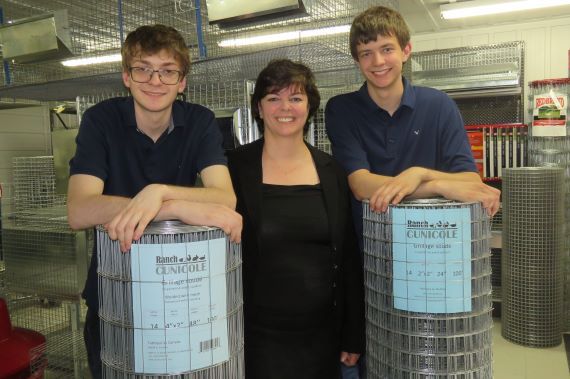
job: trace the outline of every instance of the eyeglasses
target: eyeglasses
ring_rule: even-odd
[[[159,80],[166,85],[173,85],[177,84],[181,80],[183,76],[181,71],[168,69],[163,69],[155,70],[151,68],[139,67],[129,67],[130,76],[133,81],[140,83],[146,83],[151,81],[154,73],[158,73]]]

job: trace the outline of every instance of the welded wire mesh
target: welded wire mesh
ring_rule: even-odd
[[[435,199],[409,202],[390,207],[384,214],[370,211],[368,204],[364,203],[364,259],[366,306],[367,362],[367,378],[492,378],[491,330],[492,326],[491,307],[490,225],[488,217],[480,204],[459,203]],[[452,243],[446,237],[438,247],[430,246],[430,239],[426,237],[423,246],[416,246],[412,241],[402,242],[397,235],[412,233],[447,233],[458,225],[450,215],[449,210],[464,212],[464,222],[458,227],[463,230],[464,245]],[[451,295],[452,287],[463,279],[463,295],[463,312],[452,311],[447,301]],[[400,219],[395,223],[394,215],[401,212],[409,215],[413,213],[426,215],[421,224],[410,223],[413,217],[402,224]],[[437,264],[436,256],[444,256],[457,253],[463,249],[463,260],[445,262],[445,267]],[[410,311],[397,298],[404,298],[404,304],[416,304],[430,311]],[[411,254],[421,252],[424,248],[423,260],[415,262]],[[418,281],[423,288],[413,292],[412,285]],[[458,264],[464,268],[453,270],[446,264]],[[400,261],[402,249],[406,251],[406,262]],[[399,267],[403,263],[406,268],[403,277]],[[438,222],[429,221],[433,216],[438,217]]]
[[[31,213],[38,208],[48,208],[56,205],[59,199],[56,199],[55,190],[55,170],[52,156],[41,156],[37,157],[15,157],[12,161],[13,173],[14,199],[14,212],[22,215]]]
[[[79,301],[56,301],[34,296],[12,293],[8,293],[7,299],[12,325],[18,327],[34,330],[46,336],[46,344],[31,353],[35,354],[44,354],[48,364],[42,359],[42,355],[37,356],[31,363],[32,371],[46,369],[43,377],[47,379],[68,378],[84,378],[88,376],[87,360],[83,337],[83,328],[81,322],[84,318],[86,309]]]
[[[3,0],[4,23],[43,14],[59,9],[67,8],[73,54],[80,56],[98,56],[117,52],[127,33],[144,24],[161,23],[172,26],[181,32],[191,50],[191,58],[195,63],[196,74],[190,78],[199,80],[207,78],[209,82],[227,80],[251,79],[265,66],[271,53],[261,55],[256,53],[282,48],[294,49],[298,46],[315,45],[313,49],[307,51],[304,58],[290,51],[287,56],[294,60],[313,61],[332,70],[346,66],[346,61],[350,62],[347,33],[314,37],[300,36],[292,40],[240,47],[222,47],[221,42],[226,39],[244,38],[261,35],[292,32],[297,33],[310,29],[322,29],[330,26],[349,25],[357,14],[373,5],[384,5],[398,9],[398,0],[360,0],[356,1],[342,0],[304,0],[305,13],[294,16],[284,16],[268,20],[250,22],[232,26],[209,25],[206,3],[192,0],[146,0],[134,2],[119,2],[108,0],[89,5],[80,0],[48,0],[40,2],[32,0],[15,1]],[[91,66],[68,68],[55,61],[27,64],[9,63],[7,73],[0,77],[0,89],[10,83],[9,94],[17,93],[19,98],[32,98],[26,94],[44,98],[50,93],[55,98],[70,90],[71,85],[65,79],[82,79],[77,82],[87,90],[99,89],[92,93],[116,91],[108,77],[120,72],[120,62]],[[53,84],[40,93],[34,92],[34,87],[17,88],[26,84],[38,84],[46,82]],[[232,56],[237,56],[236,64],[218,59]],[[241,75],[253,71],[255,75]],[[70,99],[81,93],[77,91]],[[280,52],[277,57],[284,56]]]
[[[101,320],[102,357],[104,378],[244,378],[243,353],[243,308],[240,246],[230,242],[222,231],[216,228],[188,226],[178,222],[156,222],[149,226],[142,237],[127,254],[121,254],[117,241],[111,241],[102,227],[97,229],[99,274],[99,313]],[[135,249],[150,249],[158,255],[152,265],[153,275],[143,270],[144,264],[132,256]],[[155,289],[165,295],[152,304],[145,303],[142,314],[138,313],[137,299]],[[223,272],[216,276],[213,267],[215,254],[225,254]],[[225,252],[214,250],[213,245],[221,240]],[[214,302],[215,296],[219,300],[220,293],[226,294],[222,302]],[[198,273],[198,267],[209,267],[208,271]],[[186,370],[168,368],[181,366],[190,368]],[[145,255],[152,254],[150,250],[145,250]],[[210,316],[202,318],[204,312]],[[176,273],[183,276],[171,276]]]
[[[520,123],[524,121],[524,104],[521,88],[524,81],[524,43],[518,41],[506,43],[426,51],[412,54],[411,79],[414,84],[436,88],[450,93],[457,104],[466,125]]]
[[[502,299],[501,268],[501,252],[502,252],[500,248],[491,248],[491,269],[492,271],[491,280],[493,295],[493,300],[498,300]]]
[[[446,90],[458,90],[506,87],[521,87],[523,82],[523,54],[524,46],[523,42],[518,41],[506,43],[436,50],[414,53],[412,57],[412,81],[416,84]]]
[[[524,103],[520,95],[496,96],[491,95],[482,97],[466,97],[454,99],[459,109],[465,125],[478,124],[495,124],[520,123],[524,122]]]
[[[560,79],[542,80],[529,83],[528,110],[531,123],[529,138],[529,161],[531,166],[556,167],[561,167],[565,174],[565,184],[562,190],[565,194],[565,200],[562,206],[565,210],[566,230],[570,232],[570,123],[567,116],[568,112],[568,97],[570,93],[570,79],[564,78]],[[570,333],[570,233],[567,232],[565,244],[565,259],[566,263],[564,285],[564,311],[565,319],[563,330]],[[549,136],[542,132],[545,127],[556,131]]]
[[[4,215],[2,222],[2,237],[4,260],[6,267],[5,280],[7,288],[10,292],[43,296],[52,300],[56,299],[77,300],[81,292],[87,271],[87,244],[85,232],[74,232],[68,227],[64,196],[55,194],[55,174],[52,156],[43,157],[19,157],[13,159],[13,201],[12,212]]]
[[[4,221],[2,230],[6,270],[5,279],[7,289],[13,292],[31,294],[35,294],[53,299],[78,299],[83,286],[87,269],[87,245],[84,232],[78,232],[49,229],[42,225],[34,225],[34,223],[28,223],[24,226],[16,225],[12,222]]]
[[[502,334],[505,339],[525,346],[538,347],[556,346],[561,343],[561,337],[563,321],[563,306],[564,254],[565,232],[563,208],[564,196],[564,176],[562,168],[530,167],[507,169],[503,178],[503,233],[502,274]]]

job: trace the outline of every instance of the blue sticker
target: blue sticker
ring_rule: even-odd
[[[227,321],[226,274],[226,238],[220,238],[216,240],[169,244],[135,244],[131,250],[131,266],[133,282],[131,282],[134,335],[135,372],[151,374],[179,373],[195,370],[217,364],[229,359],[229,346]]]
[[[450,313],[471,312],[471,211],[467,208],[435,209],[422,209],[392,208],[393,258],[393,284],[394,308],[402,310],[426,313]]]

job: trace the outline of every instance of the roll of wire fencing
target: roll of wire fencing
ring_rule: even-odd
[[[533,81],[529,83],[528,111],[531,122],[529,141],[528,159],[531,166],[550,167],[562,167],[565,171],[565,202],[562,206],[565,208],[566,228],[570,230],[570,121],[568,117],[568,103],[570,92],[570,78],[559,78]],[[565,320],[563,326],[563,332],[570,332],[570,233],[567,233],[565,243],[565,256],[566,263],[564,285],[564,308]]]
[[[390,207],[385,213],[372,212],[367,202],[363,202],[365,291],[366,297],[366,330],[367,340],[366,357],[368,378],[398,379],[403,378],[446,378],[479,379],[492,378],[492,319],[490,241],[491,234],[489,217],[479,203],[464,203],[438,199],[427,199],[404,202]]]
[[[243,348],[244,340],[241,266],[242,262],[240,245],[232,243],[222,230],[217,228],[187,225],[172,220],[150,223],[139,241],[134,242],[129,252],[121,253],[118,241],[112,241],[102,227],[97,227],[99,304],[99,313],[101,321],[101,352],[104,378],[244,379]]]
[[[518,344],[531,347],[550,347],[561,344],[563,321],[564,249],[565,232],[564,217],[564,169],[557,167],[530,167],[507,169],[503,177],[503,213],[502,290],[502,334],[505,339]]]

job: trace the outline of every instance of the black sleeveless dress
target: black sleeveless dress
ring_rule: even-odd
[[[248,316],[245,321],[245,362],[247,379],[333,379],[339,377],[340,338],[334,327],[335,315],[333,309],[333,275],[328,218],[320,185],[298,185],[288,186],[263,184],[262,223],[260,234],[260,252],[255,277],[247,279],[254,284],[246,307]]]

